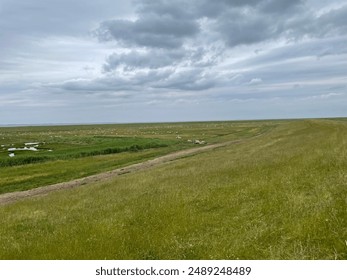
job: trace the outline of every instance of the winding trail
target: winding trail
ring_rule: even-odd
[[[183,157],[198,154],[203,152],[212,150],[218,148],[242,142],[248,139],[243,139],[208,145],[188,149],[175,152],[149,160],[113,170],[111,171],[105,172],[74,180],[36,188],[25,191],[7,193],[0,195],[0,205],[4,205],[28,198],[39,196],[42,196],[54,191],[74,188],[91,183],[100,181],[125,174],[148,169]]]

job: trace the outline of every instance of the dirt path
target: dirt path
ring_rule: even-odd
[[[76,187],[94,182],[105,180],[105,179],[125,174],[148,169],[152,167],[157,166],[176,159],[191,155],[197,154],[202,152],[229,145],[241,142],[243,140],[236,140],[222,143],[208,145],[175,152],[167,155],[162,156],[143,162],[135,164],[130,165],[125,167],[102,173],[66,182],[40,187],[33,189],[25,191],[16,192],[8,193],[0,195],[0,205],[9,204],[19,200],[32,197],[45,195],[51,192],[59,190],[75,188]]]

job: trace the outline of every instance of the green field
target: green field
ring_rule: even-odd
[[[0,206],[0,259],[347,259],[347,120],[343,119],[312,120],[224,122],[47,127],[0,128],[0,143],[5,146],[0,155],[0,193],[31,189],[40,186],[86,176],[195,146],[187,140],[198,139],[208,144],[240,139],[238,143],[170,162],[149,170],[132,173],[69,190],[58,191],[45,196],[26,199],[16,203]],[[40,151],[20,151],[15,157],[9,158],[8,147],[22,147],[27,142],[43,143]],[[43,157],[39,160],[25,161],[26,157]]]
[[[193,147],[194,143],[187,140],[197,140],[205,141],[209,144],[235,139],[247,138],[271,129],[276,124],[268,123],[242,122],[238,123],[226,122],[217,123],[149,124],[105,125],[29,127],[0,128],[0,194],[9,192],[20,191],[83,177],[142,161],[175,151]],[[37,151],[23,150],[25,147],[38,149]],[[24,145],[29,143],[38,143],[38,145]],[[8,151],[13,148],[22,150]],[[16,155],[10,158],[11,153]]]

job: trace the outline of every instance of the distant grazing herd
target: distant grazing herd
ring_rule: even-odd
[[[197,144],[199,144],[202,145],[207,143],[205,141],[197,140],[192,140],[188,139],[187,142]],[[181,138],[178,134],[176,137],[176,139],[181,139],[182,137]]]

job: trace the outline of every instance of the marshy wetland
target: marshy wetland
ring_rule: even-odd
[[[79,187],[52,192],[41,196],[30,197],[8,204],[0,205],[0,259],[347,259],[347,119],[311,120],[216,122],[146,124],[133,124],[0,128],[0,191],[3,195],[69,181],[117,169],[129,168],[133,165],[194,148],[222,144],[212,149],[208,149],[172,159],[146,169],[85,183]]]

